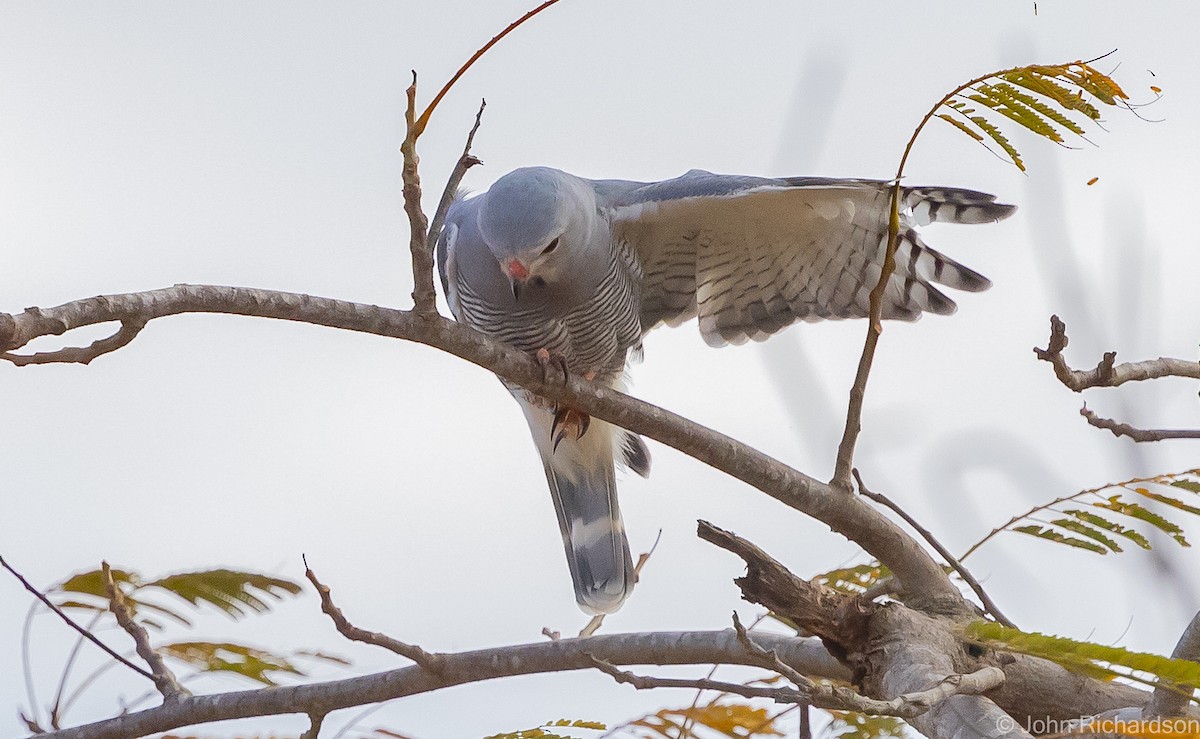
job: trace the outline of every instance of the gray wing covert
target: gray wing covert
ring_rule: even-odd
[[[675,325],[697,315],[704,339],[714,346],[760,340],[797,321],[867,316],[869,291],[878,282],[886,238],[890,196],[887,182],[817,178],[772,179],[717,175],[695,170],[681,177],[639,188],[613,204],[612,220],[615,238],[634,248],[644,271],[641,320],[647,330],[661,322]],[[915,226],[932,221],[979,223],[1001,220],[1016,208],[995,202],[993,196],[959,188],[904,188],[897,266],[885,292],[884,318],[915,320],[923,312],[950,314],[956,305],[933,285],[977,292],[990,286],[987,279],[927,246]]]

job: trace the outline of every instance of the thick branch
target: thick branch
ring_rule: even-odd
[[[1149,380],[1172,376],[1185,378],[1200,379],[1200,363],[1170,358],[1163,358],[1115,365],[1116,352],[1107,352],[1095,368],[1088,370],[1074,370],[1067,363],[1061,352],[1069,343],[1064,322],[1055,314],[1051,319],[1051,333],[1046,349],[1034,348],[1035,353],[1039,359],[1051,363],[1060,382],[1075,392],[1094,387],[1116,387],[1126,382]]]
[[[159,707],[44,735],[58,739],[120,739],[140,736],[213,721],[298,713],[318,715],[339,709],[379,702],[454,686],[510,676],[595,668],[591,655],[615,665],[651,664],[655,665],[756,664],[733,630],[718,631],[604,635],[444,655],[443,670],[439,673],[416,666],[337,681],[189,697]],[[850,675],[813,640],[764,634],[756,637],[794,668],[815,677],[846,680]]]
[[[1165,684],[1156,688],[1142,715],[1147,718],[1168,717],[1183,715],[1190,701],[1190,697],[1194,692],[1196,686]],[[1196,613],[1180,638],[1171,656],[1177,659],[1184,659],[1200,663],[1200,613]]]
[[[1141,429],[1128,424],[1100,417],[1094,412],[1087,408],[1086,404],[1080,409],[1080,414],[1094,427],[1110,431],[1116,437],[1126,436],[1137,442],[1152,442],[1173,439],[1200,439],[1200,429]]]
[[[154,291],[88,298],[45,310],[31,309],[14,317],[0,313],[0,348],[16,349],[38,336],[57,335],[81,326],[131,319],[144,321],[185,313],[223,313],[290,320],[414,341],[440,349],[492,371],[505,380],[668,445],[741,480],[788,505],[827,524],[830,528],[854,541],[896,573],[911,604],[936,603],[938,608],[967,606],[940,567],[920,545],[886,517],[857,497],[835,493],[829,486],[731,438],[655,406],[571,375],[564,384],[546,376],[534,358],[436,314],[424,315],[361,304],[283,292],[230,287],[179,285]]]

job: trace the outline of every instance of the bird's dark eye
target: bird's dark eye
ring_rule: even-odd
[[[533,286],[538,287],[545,287],[546,283],[544,279],[540,276],[534,276],[530,281]]]
[[[557,247],[559,243],[559,239],[560,238],[556,237],[540,252],[544,255],[553,252]]]

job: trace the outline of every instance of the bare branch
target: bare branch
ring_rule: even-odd
[[[121,322],[121,327],[113,335],[96,341],[86,347],[69,347],[51,352],[37,353],[30,355],[22,355],[5,352],[0,357],[18,366],[24,366],[34,364],[63,363],[78,363],[86,365],[99,356],[119,349],[130,343],[144,327],[144,324],[132,319]]]
[[[486,106],[486,100],[482,100],[473,125],[467,137],[463,152],[455,166],[447,182],[427,235],[427,249],[431,254],[435,251],[437,242],[440,236],[448,210],[453,201],[463,177],[468,169],[477,165],[481,165],[482,161],[470,153],[475,135],[481,123],[481,117]]]
[[[1091,425],[1097,428],[1108,430],[1116,437],[1126,436],[1137,442],[1152,442],[1173,439],[1200,439],[1200,429],[1191,430],[1185,429],[1139,429],[1131,425],[1100,417],[1088,408],[1086,404],[1081,408],[1080,413],[1087,421]]]
[[[790,688],[775,688],[734,683],[703,678],[664,678],[640,675],[628,671],[624,671],[605,661],[592,656],[593,666],[611,676],[618,682],[631,685],[639,690],[662,688],[685,688],[701,690],[709,690],[738,695],[749,698],[768,698],[780,703],[808,703],[808,697],[800,691]]]
[[[414,71],[412,84],[406,89],[406,135],[400,147],[403,160],[402,176],[404,209],[408,217],[410,228],[410,252],[414,285],[412,296],[415,312],[420,315],[436,314],[436,293],[433,280],[433,254],[427,239],[428,231],[428,220],[421,206],[422,190],[418,168],[419,158],[416,149],[416,141],[420,134],[415,120],[416,76]]]
[[[733,618],[734,628],[740,641],[747,649],[751,653],[763,660],[763,664],[789,680],[799,688],[811,692],[816,686],[813,681],[779,659],[778,654],[773,650],[769,650],[756,643],[742,624],[736,612],[733,612]]]
[[[1116,352],[1106,352],[1095,368],[1088,370],[1074,370],[1067,363],[1061,352],[1069,344],[1065,324],[1056,314],[1050,318],[1051,332],[1046,349],[1033,348],[1038,359],[1051,363],[1055,374],[1062,384],[1077,393],[1092,387],[1115,387],[1130,381],[1141,381],[1173,376],[1200,380],[1200,363],[1170,358],[1163,358],[1115,365]]]
[[[109,565],[105,560],[101,565],[104,582],[109,601],[109,609],[114,615],[118,623],[134,641],[137,653],[151,668],[153,682],[167,704],[173,703],[192,694],[180,684],[163,660],[150,644],[148,632],[133,617],[122,590],[115,582]]]
[[[1143,717],[1148,718],[1171,717],[1184,715],[1195,689],[1193,685],[1179,685],[1167,683],[1157,686],[1149,702],[1144,708]],[[1200,663],[1200,613],[1197,613],[1186,628],[1172,653],[1172,658],[1189,660]]]
[[[831,487],[723,434],[617,391],[571,376],[564,382],[547,379],[536,359],[471,329],[434,314],[425,315],[338,300],[275,291],[215,286],[178,285],[160,290],[89,298],[42,310],[32,309],[15,316],[0,314],[0,348],[17,349],[38,336],[57,335],[76,327],[133,318],[146,322],[161,317],[186,313],[223,313],[290,320],[414,341],[441,349],[487,369],[511,383],[666,444],[743,481],[782,502],[821,521],[858,544],[893,571],[903,584],[907,602],[919,608],[923,600],[937,601],[943,610],[953,601],[966,608],[959,592],[921,545],[880,512],[855,496],[837,494]]]
[[[320,597],[322,611],[331,618],[340,634],[348,639],[382,647],[411,660],[418,665],[436,672],[440,671],[444,655],[430,653],[417,646],[405,643],[379,632],[371,632],[352,625],[331,599],[330,589],[318,580],[318,579],[305,560],[305,575],[314,586]]]
[[[930,532],[892,500],[883,494],[871,491],[865,485],[858,470],[854,468],[853,473],[861,494],[893,510],[926,540],[966,582],[980,599],[985,609],[1000,623],[1011,628],[1017,628],[1014,623],[1004,616],[974,576]]]
[[[25,588],[63,621],[83,637],[98,647],[115,660],[150,680],[155,680],[154,675],[133,663],[109,647],[72,619],[54,603],[0,556],[0,565],[14,576]]]
[[[170,704],[44,735],[58,739],[128,739],[198,724],[251,717],[303,713],[322,713],[429,692],[457,685],[516,675],[594,669],[590,654],[611,664],[707,665],[713,663],[756,665],[732,629],[721,631],[599,635],[584,639],[567,639],[444,655],[443,670],[439,673],[417,666],[335,681],[186,697]],[[766,634],[757,637],[766,647],[776,650],[785,662],[810,675],[845,681],[851,675],[814,640]]]

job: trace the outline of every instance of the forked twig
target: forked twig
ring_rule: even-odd
[[[463,177],[468,169],[477,165],[481,165],[482,161],[470,153],[475,135],[481,124],[481,117],[486,106],[486,100],[482,100],[473,125],[468,134],[463,152],[456,164],[447,182],[427,235],[427,249],[431,254],[435,250],[437,242],[440,236],[449,207],[453,201]]]
[[[357,627],[350,623],[341,610],[332,601],[329,588],[320,582],[305,560],[305,575],[317,591],[320,598],[322,611],[331,618],[338,632],[348,639],[382,647],[411,660],[418,665],[436,672],[441,670],[443,659],[442,655],[427,652],[418,646],[402,642],[380,632],[373,632]]]
[[[145,326],[145,322],[131,318],[121,321],[121,326],[114,334],[96,341],[85,347],[68,347],[49,352],[40,352],[28,355],[3,352],[0,357],[19,367],[30,365],[57,363],[77,363],[86,365],[100,356],[118,350],[131,342]]]

